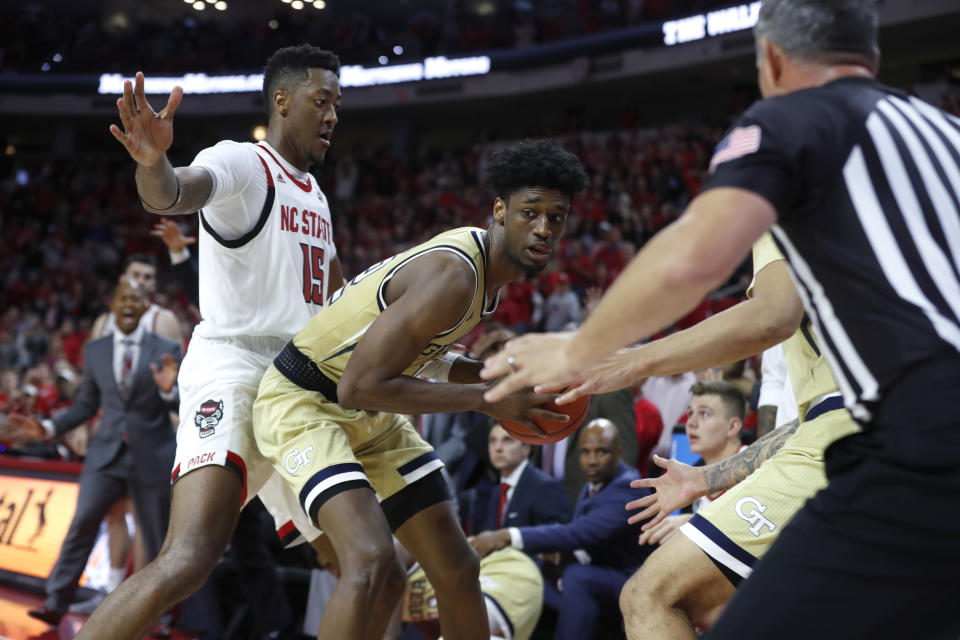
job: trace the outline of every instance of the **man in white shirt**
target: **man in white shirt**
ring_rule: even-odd
[[[672,432],[679,419],[688,408],[691,397],[690,386],[696,382],[696,375],[690,372],[650,378],[642,385],[642,390],[645,397],[657,406],[660,411],[663,421],[663,430],[653,453],[662,457],[669,457]]]
[[[97,434],[90,440],[73,518],[56,563],[46,583],[47,599],[43,607],[28,613],[56,627],[72,600],[106,512],[122,496],[131,495],[140,522],[148,558],[159,552],[169,517],[170,493],[166,480],[175,449],[174,433],[170,427],[169,412],[178,399],[175,384],[181,345],[146,331],[140,321],[147,303],[144,291],[130,281],[122,280],[116,290],[111,307],[117,329],[113,334],[88,342],[84,349],[83,379],[73,405],[69,409],[42,423],[30,417],[11,414],[9,423],[15,428],[10,438],[15,442],[57,437],[85,422],[102,408],[103,414]]]
[[[117,102],[123,128],[112,125],[110,130],[137,163],[137,191],[146,210],[159,215],[181,215],[200,210],[199,293],[202,321],[196,328],[180,374],[181,402],[170,525],[164,547],[158,558],[112,593],[94,613],[77,637],[83,639],[131,639],[143,635],[159,615],[200,587],[226,548],[242,506],[257,493],[277,521],[278,532],[286,543],[318,535],[288,489],[257,450],[252,433],[252,406],[261,376],[283,346],[343,283],[327,202],[308,168],[322,162],[331,140],[340,103],[339,60],[330,52],[304,45],[279,49],[269,60],[264,75],[264,95],[269,117],[266,139],[258,144],[223,141],[201,152],[190,166],[174,168],[165,155],[173,140],[172,118],[184,92],[176,86],[163,109],[155,113],[145,97],[143,74],[125,83],[124,94]]]
[[[473,531],[489,531],[503,528],[567,522],[571,514],[570,505],[561,484],[528,462],[531,446],[512,437],[498,423],[491,428],[488,438],[488,448],[491,464],[500,474],[499,490],[492,493],[485,504],[475,504],[471,519]]]
[[[121,278],[137,284],[146,296],[148,305],[140,320],[140,329],[169,339],[183,346],[183,337],[179,322],[174,313],[153,301],[157,286],[157,267],[152,256],[145,254],[132,254],[125,259]],[[88,600],[70,607],[70,612],[88,614],[103,600],[105,593],[115,590],[126,576],[126,565],[131,545],[131,539],[128,531],[127,512],[135,513],[127,498],[122,498],[110,510],[105,518],[107,525],[110,568],[106,589],[96,594]],[[92,340],[115,332],[117,326],[114,314],[110,310],[96,318],[88,340]],[[135,534],[133,567],[135,571],[143,567],[147,560],[142,534],[138,527]],[[78,432],[85,443],[96,429],[97,419],[93,419],[89,431]]]

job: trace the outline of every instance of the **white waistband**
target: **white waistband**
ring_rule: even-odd
[[[198,341],[213,344],[226,344],[257,353],[267,355],[272,358],[281,351],[287,342],[287,340],[272,336],[250,336],[246,335],[228,336],[221,336],[211,337],[198,335],[195,330],[191,341]]]

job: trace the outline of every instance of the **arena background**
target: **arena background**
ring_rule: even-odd
[[[44,417],[65,404],[79,374],[80,351],[93,319],[105,310],[124,256],[138,251],[156,255],[161,279],[159,299],[174,310],[187,333],[199,315],[164,273],[169,263],[163,244],[148,234],[155,219],[140,208],[133,183],[133,163],[107,130],[116,118],[117,80],[142,69],[149,80],[202,73],[209,77],[258,74],[273,49],[306,41],[338,52],[354,83],[383,82],[367,86],[343,86],[343,107],[326,164],[313,170],[330,198],[339,250],[348,277],[381,258],[453,225],[485,224],[492,201],[477,183],[485,154],[505,142],[531,136],[552,136],[582,157],[594,183],[575,208],[568,234],[606,266],[576,284],[581,294],[594,284],[604,289],[644,240],[675,218],[698,189],[711,150],[732,118],[757,98],[751,20],[756,6],[720,0],[325,0],[225,0],[221,2],[166,0],[4,2],[0,9],[0,371],[0,411],[24,410]],[[882,80],[960,114],[960,4],[955,0],[880,0]],[[18,481],[3,481],[0,521],[0,574],[16,585],[0,613],[0,637],[30,637],[44,629],[21,614],[43,575],[26,560],[31,545],[17,541],[34,511],[10,498],[25,477],[60,482],[75,477],[77,453],[61,446],[27,452],[58,462],[45,468],[30,468],[21,457],[2,456],[0,470]],[[177,166],[220,139],[251,140],[266,122],[260,89],[225,93],[190,93],[204,83],[193,77],[176,117],[171,161]],[[543,278],[510,296],[498,320],[505,325],[528,325],[531,288],[547,296],[566,257]],[[748,264],[684,322],[691,323],[740,300]],[[414,72],[428,57],[453,76],[414,81],[384,82],[391,75]],[[292,589],[304,596],[303,574],[290,569]],[[58,512],[60,530],[44,535],[61,537],[70,516]],[[183,232],[194,235],[196,217],[184,216]],[[149,97],[158,109],[166,98],[166,91]]]

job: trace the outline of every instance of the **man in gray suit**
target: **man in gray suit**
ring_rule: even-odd
[[[114,334],[88,342],[84,351],[83,379],[73,405],[55,418],[41,422],[27,416],[9,415],[9,438],[15,443],[57,437],[89,420],[101,407],[103,412],[99,428],[90,441],[80,481],[76,510],[56,563],[46,583],[47,599],[42,608],[28,611],[30,615],[54,626],[58,625],[75,593],[88,557],[94,545],[100,523],[112,505],[123,495],[131,495],[142,528],[148,557],[152,558],[158,553],[168,525],[170,506],[170,474],[175,452],[175,434],[170,424],[169,411],[177,405],[178,393],[175,385],[181,353],[179,344],[146,331],[138,324],[148,305],[144,292],[132,281],[121,280],[110,306],[118,327]]]

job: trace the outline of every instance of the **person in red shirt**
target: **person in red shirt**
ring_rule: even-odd
[[[638,447],[637,467],[643,477],[649,477],[649,460],[655,447],[659,440],[663,430],[663,421],[659,410],[655,404],[643,396],[642,387],[647,378],[642,378],[634,383],[631,388],[634,394],[634,408],[636,416],[636,428]]]
[[[15,408],[21,395],[19,388],[19,377],[16,371],[12,369],[4,369],[0,374],[0,413],[9,413]]]
[[[581,293],[594,284],[594,279],[596,270],[594,259],[585,253],[582,241],[578,238],[571,238],[568,244],[568,250],[563,263],[564,271],[569,274],[574,289]]]

